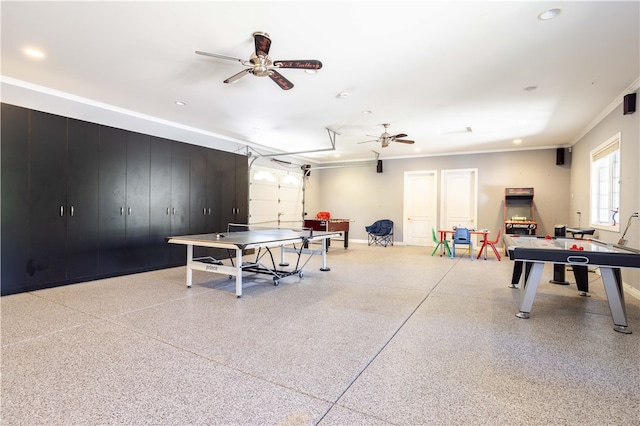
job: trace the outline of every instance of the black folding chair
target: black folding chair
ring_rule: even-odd
[[[383,219],[375,222],[371,225],[365,227],[365,229],[368,234],[368,245],[381,245],[385,247],[389,245],[393,245],[393,221],[387,219]]]

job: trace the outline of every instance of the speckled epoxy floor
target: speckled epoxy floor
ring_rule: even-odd
[[[246,276],[242,299],[236,299],[234,281],[219,275],[195,271],[193,288],[185,287],[185,268],[175,268],[1,297],[2,358],[0,424],[138,425],[268,424],[280,425],[563,424],[640,424],[640,301],[627,294],[627,314],[632,335],[615,333],[599,275],[590,273],[592,298],[579,297],[575,285],[560,286],[547,283],[554,271],[547,266],[529,320],[517,319],[520,291],[509,288],[512,261],[454,259],[431,257],[431,248],[399,246],[375,247],[352,243],[347,251],[337,244],[328,253],[329,272],[319,272],[320,258],[310,260],[303,277],[285,277],[276,288],[267,277]]]

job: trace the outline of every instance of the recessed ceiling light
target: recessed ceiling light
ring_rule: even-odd
[[[341,155],[338,153],[334,154],[335,159],[336,158],[339,158]]]
[[[555,18],[560,15],[562,10],[559,8],[553,8],[543,12],[538,15],[538,19],[541,20],[550,20]]]
[[[176,101],[175,104],[179,106],[185,106],[187,105],[186,102],[180,101]]]
[[[519,144],[522,143],[522,140],[520,139],[517,139],[513,140],[514,145],[515,144]]]
[[[370,114],[373,112],[369,110],[364,110],[363,109],[362,114]]]
[[[41,51],[34,49],[28,48],[24,50],[24,53],[28,55],[29,56],[36,58],[42,58],[44,57],[44,53]]]

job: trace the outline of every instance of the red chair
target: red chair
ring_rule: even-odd
[[[498,251],[495,246],[495,244],[498,244],[500,240],[501,232],[499,229],[495,240],[494,241],[490,241],[487,239],[489,235],[485,236],[485,240],[483,240],[479,241],[483,244],[481,249],[477,257],[479,259],[482,254],[483,250],[485,254],[484,258],[485,260],[487,259],[486,254],[487,246],[492,248],[499,262],[501,259],[501,257]]]

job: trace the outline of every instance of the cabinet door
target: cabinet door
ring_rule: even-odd
[[[189,233],[193,234],[206,233],[207,201],[207,148],[196,146],[191,146],[190,174],[190,196],[189,198],[190,212]]]
[[[126,270],[133,270],[142,269],[149,266],[149,251],[150,219],[149,214],[150,198],[150,136],[128,131],[127,136],[126,184]]]
[[[28,281],[32,286],[64,280],[66,275],[66,217],[67,213],[66,190],[67,118],[37,111],[31,111],[29,166],[30,179],[29,186],[29,258],[27,264]]]
[[[246,156],[235,154],[235,190],[234,194],[235,216],[234,220],[240,223],[248,223],[248,218],[249,200],[248,202],[249,191],[248,160]]]
[[[166,243],[166,237],[171,236],[171,193],[172,171],[172,147],[174,142],[164,139],[152,137],[151,143],[150,186],[150,267],[161,267],[171,265],[170,253],[172,244]]]
[[[171,235],[177,236],[182,235],[187,235],[189,232],[189,195],[190,173],[190,146],[184,143],[174,142],[172,148],[171,196]],[[184,245],[172,245],[171,254],[171,264],[186,264],[186,250]]]
[[[126,234],[125,230],[126,174],[126,131],[109,127],[100,127],[100,138],[99,225],[100,244],[99,249],[99,268],[101,274],[113,274],[124,270],[126,253],[125,248]]]
[[[72,119],[68,119],[67,212],[67,278],[72,279],[91,276],[98,274],[99,220],[99,125]]]
[[[219,190],[218,195],[218,229],[226,232],[229,223],[236,223],[235,218],[235,154],[220,151],[216,157],[216,177],[217,185]]]
[[[28,238],[29,234],[28,207],[28,182],[29,110],[2,103],[1,108],[0,162],[1,208],[1,260],[0,274],[2,295],[23,291],[27,281],[26,267],[28,259]]]
[[[217,156],[221,152],[210,148],[207,152],[206,201],[207,210],[206,227],[206,233],[222,232],[226,232],[226,228],[220,228],[219,225],[220,208],[219,203],[221,189],[218,181],[217,170]]]
[[[207,205],[206,206],[207,180],[207,153],[208,149],[200,146],[191,146],[190,175],[190,192],[189,203],[190,209],[189,234],[199,234],[206,233]],[[207,256],[207,249],[203,247],[194,247],[194,257],[200,257]]]

